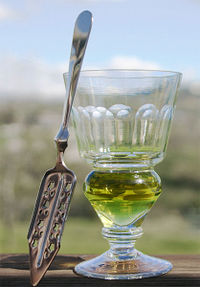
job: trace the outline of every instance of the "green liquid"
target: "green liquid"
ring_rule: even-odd
[[[152,171],[126,171],[106,172],[94,171],[89,174],[84,185],[85,194],[88,199],[100,218],[105,227],[110,227],[114,225],[123,226],[131,224],[135,224],[135,226],[139,226],[147,212],[149,211],[161,193],[161,184],[160,179],[156,172],[151,170]]]

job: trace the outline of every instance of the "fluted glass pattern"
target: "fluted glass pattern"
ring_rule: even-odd
[[[126,166],[153,166],[162,160],[164,156],[167,144],[168,136],[174,111],[176,95],[181,77],[178,73],[157,71],[113,70],[107,70],[105,71],[86,71],[81,73],[80,81],[73,109],[73,121],[75,128],[78,145],[81,156],[99,166],[118,165],[119,167]]]

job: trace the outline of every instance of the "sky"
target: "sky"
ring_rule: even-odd
[[[64,90],[62,74],[67,71],[73,33],[74,23],[79,13],[85,10],[90,10],[93,15],[93,25],[82,69],[117,68],[158,69],[178,71],[183,73],[183,84],[191,88],[193,92],[198,94],[200,90],[200,0],[168,0],[164,1],[156,0],[37,0],[0,0],[0,96],[14,96],[23,95],[47,98],[52,97],[62,97]]]

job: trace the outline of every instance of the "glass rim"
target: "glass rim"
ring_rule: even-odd
[[[173,71],[167,70],[162,70],[138,69],[91,69],[81,70],[80,75],[82,77],[100,78],[115,79],[123,79],[121,78],[128,79],[136,79],[165,78],[182,77],[182,73],[180,72]],[[108,73],[117,73],[115,72],[122,73],[137,73],[139,74],[137,75],[127,75],[123,77],[122,76],[110,75],[102,75],[103,72]],[[64,75],[62,76],[66,77],[68,76],[68,72],[66,72],[62,74]],[[160,73],[160,75],[155,75],[157,74],[155,73]],[[143,73],[140,77],[140,73]],[[148,75],[144,75],[145,72]]]

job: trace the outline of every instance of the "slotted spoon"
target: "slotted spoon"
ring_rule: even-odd
[[[76,175],[69,169],[66,166],[63,159],[64,152],[68,144],[68,136],[69,138],[68,125],[69,119],[80,71],[92,25],[92,14],[88,11],[83,11],[78,17],[75,23],[72,45],[70,58],[68,79],[66,89],[66,98],[64,106],[63,117],[62,123],[59,131],[55,138],[55,142],[57,147],[57,159],[55,167],[47,171],[44,176],[41,183],[36,202],[28,234],[31,277],[31,282],[33,286],[37,285],[47,270],[59,250],[61,238],[65,222],[68,214],[70,202],[76,181]]]

